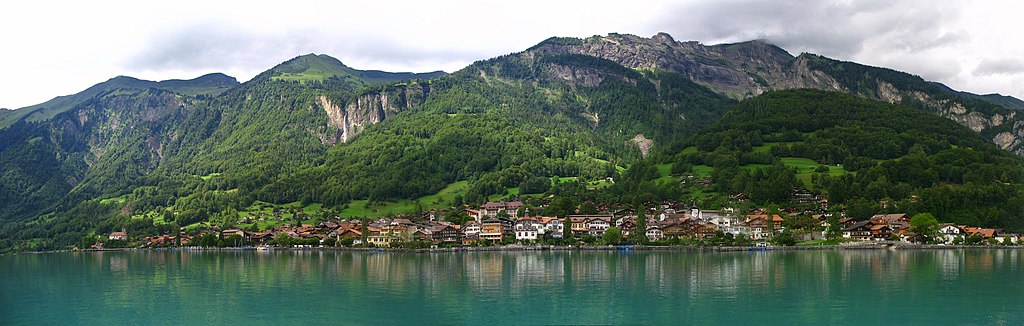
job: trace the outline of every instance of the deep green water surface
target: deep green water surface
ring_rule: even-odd
[[[414,325],[447,324],[681,324],[736,325],[846,324],[851,325],[929,324],[1024,325],[1024,251],[1007,249],[977,250],[898,250],[698,253],[694,252],[503,252],[410,254],[327,251],[235,252],[184,252],[178,251],[27,254],[0,257],[0,325],[130,324],[202,325],[211,324],[247,324],[266,325],[315,324]]]

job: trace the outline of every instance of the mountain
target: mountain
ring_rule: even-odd
[[[144,80],[123,76],[119,76],[102,83],[97,84],[81,92],[72,95],[60,96],[43,103],[15,110],[0,111],[0,128],[6,128],[20,120],[33,121],[47,120],[58,114],[69,110],[93,98],[119,90],[143,90],[151,88],[164,90],[191,96],[214,96],[239,84],[235,78],[219,73],[212,73],[190,80],[168,80],[157,82]]]
[[[712,190],[727,194],[745,193],[756,202],[784,202],[794,188],[809,187],[826,193],[830,203],[845,203],[848,209],[857,205],[869,207],[868,214],[858,216],[852,211],[846,212],[856,219],[864,219],[875,213],[887,210],[891,213],[933,213],[944,221],[965,225],[997,226],[1015,229],[1024,227],[1024,167],[1022,159],[976,136],[972,130],[955,122],[912,107],[858,98],[844,93],[803,89],[768,92],[743,101],[718,121],[682,145],[666,151],[674,156],[664,161],[677,165],[672,170],[690,173],[711,168]]]
[[[448,207],[454,202],[477,203],[502,196],[550,193],[593,204],[628,204],[666,200],[705,200],[704,195],[724,196],[748,186],[723,186],[723,164],[781,167],[761,175],[781,175],[774,186],[805,186],[824,191],[834,184],[808,174],[786,178],[785,162],[810,159],[817,165],[846,163],[869,170],[867,160],[902,162],[914,153],[924,151],[924,182],[899,185],[917,177],[892,177],[892,185],[880,185],[891,198],[945,191],[944,186],[973,190],[972,185],[991,179],[1010,186],[993,190],[1011,197],[1019,194],[1018,158],[991,145],[993,135],[1013,131],[1013,100],[945,90],[912,75],[804,54],[797,57],[762,41],[711,46],[675,41],[663,33],[650,38],[614,34],[586,39],[553,38],[520,52],[479,61],[453,73],[396,73],[356,70],[327,55],[304,55],[282,63],[241,84],[223,75],[189,81],[147,82],[120,76],[83,92],[32,107],[0,132],[0,248],[11,250],[66,248],[84,237],[126,228],[137,234],[158,234],[182,226],[192,231],[210,224],[262,228],[286,221],[267,214],[289,216],[299,209],[345,216],[372,216]],[[684,193],[679,173],[709,171],[717,182],[708,192]],[[865,150],[829,137],[822,143],[813,139],[839,134],[874,140],[880,148]],[[787,145],[761,148],[755,156],[735,153],[744,140],[754,143],[758,137]],[[813,113],[818,102],[830,103],[819,111],[830,118],[816,122],[812,114],[783,116],[790,107]],[[1021,217],[1006,213],[1007,220],[985,218],[981,224],[1017,227]],[[837,203],[874,198],[860,193],[843,197],[835,190]],[[794,88],[825,89],[827,93],[777,92]],[[1014,208],[1012,200],[995,199],[980,202]],[[777,129],[750,129],[762,117]],[[868,179],[897,169],[851,175]],[[834,156],[809,155],[807,148],[824,149]],[[857,189],[872,186],[858,179],[845,185]],[[854,117],[880,126],[851,125]],[[773,113],[740,119],[748,111]],[[265,220],[240,224],[240,216]],[[996,114],[1003,118],[997,127],[991,120]],[[896,127],[901,124],[913,127],[902,133]],[[551,187],[551,179],[568,183]],[[959,127],[944,116],[972,128]]]
[[[355,86],[362,87],[371,85],[384,84],[398,81],[435,78],[444,75],[444,71],[439,71],[424,73],[414,73],[404,72],[396,73],[373,70],[364,71],[351,68],[346,66],[338,60],[327,55],[307,54],[287,61],[271,69],[272,79],[290,81],[321,81],[331,78],[337,78]]]
[[[695,82],[736,99],[751,97],[772,90],[803,88],[840,91],[866,98],[918,107],[965,125],[1008,151],[1024,155],[1024,115],[1018,113],[1024,103],[1018,99],[999,95],[979,95],[952,90],[944,85],[926,81],[917,76],[898,71],[836,60],[813,54],[805,53],[795,57],[782,49],[762,41],[706,46],[696,42],[676,42],[668,34],[660,33],[649,39],[632,35],[612,34],[584,39],[568,38],[553,38],[539,44],[534,49],[567,52],[605,58],[632,69],[668,71],[683,74]]]

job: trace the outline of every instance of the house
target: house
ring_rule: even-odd
[[[664,233],[659,226],[655,225],[647,228],[645,233],[649,241],[659,241],[665,238],[665,234]]]
[[[548,218],[542,217],[540,222],[543,227],[538,229],[538,234],[546,234],[550,233],[553,238],[562,238],[564,230],[563,222],[556,218]]]
[[[730,228],[732,225],[739,224],[739,220],[738,217],[727,215],[719,215],[706,220],[715,225],[720,229],[724,230]]]
[[[961,227],[951,223],[944,223],[939,225],[939,229],[938,232],[943,241],[948,244],[953,242],[957,238],[965,239],[968,236],[965,230],[961,228]]]
[[[128,240],[128,236],[125,229],[120,230],[122,231],[117,231],[113,232],[108,236],[108,240],[126,241]]]
[[[479,238],[496,242],[500,242],[508,238],[512,235],[512,231],[511,220],[501,218],[501,219],[492,217],[484,221],[481,225],[481,229],[479,234]]]
[[[432,242],[436,244],[457,244],[461,242],[461,238],[457,229],[453,225],[447,224],[439,224],[441,223],[431,225],[430,232]]]
[[[757,216],[749,217],[744,223],[749,231],[750,238],[755,241],[769,238],[771,233],[768,226],[767,215],[759,215]]]
[[[895,232],[900,234],[905,233],[910,230],[910,216],[907,214],[878,214],[880,215],[875,215],[870,218],[874,224],[886,224]]]
[[[596,217],[589,220],[587,224],[588,234],[590,235],[599,237],[603,235],[606,230],[611,226],[610,217],[606,218]]]
[[[874,226],[869,219],[866,221],[861,221],[853,224],[842,229],[843,237],[855,240],[866,241],[871,240],[872,236],[872,231],[871,227]]]
[[[576,217],[570,216],[569,219],[571,224],[570,229],[574,237],[581,237],[589,233],[589,220],[585,217]]]
[[[636,228],[636,226],[635,222],[631,219],[626,219],[628,220],[623,221],[617,226],[620,230],[622,233],[624,237],[628,237],[635,232]]]
[[[751,224],[751,220],[759,220],[758,224],[762,226],[762,231],[766,233],[771,232],[780,232],[784,229],[782,225],[784,219],[780,215],[776,214],[772,214],[770,218],[771,230],[767,228],[769,222],[769,218],[768,214],[764,213],[757,213],[757,214],[746,215],[747,224]]]
[[[843,237],[861,241],[876,240],[888,240],[895,230],[886,222],[878,219],[870,219],[865,221],[861,221],[842,229]]]
[[[871,227],[871,235],[874,240],[886,240],[895,232],[893,228],[886,224],[876,224]]]
[[[663,238],[680,238],[688,235],[688,227],[685,222],[669,222],[667,223],[661,223],[659,226],[662,233]]]
[[[517,220],[514,227],[515,231],[515,239],[518,241],[534,241],[538,239],[539,230],[542,226],[537,219],[530,217],[524,217]]]
[[[704,222],[697,222],[690,224],[690,227],[686,235],[695,238],[705,238],[703,239],[713,238],[719,230],[718,227],[712,224]]]
[[[227,229],[222,231],[220,235],[221,239],[237,235],[238,236],[242,239],[248,241],[251,235],[251,234],[242,230],[233,228],[231,229]]]
[[[519,211],[523,204],[517,201],[507,202],[501,201],[503,202],[489,202],[481,206],[479,213],[479,219],[484,219],[498,217],[500,212],[505,212],[509,218],[518,216]]]

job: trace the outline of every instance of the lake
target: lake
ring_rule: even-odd
[[[1018,325],[1024,323],[1024,250],[1006,249],[944,250],[835,250],[776,252],[631,252],[595,251],[427,253],[379,253],[340,251],[206,252],[158,251],[27,254],[0,257],[0,325],[126,324],[362,324],[706,324],[729,325],[764,324],[935,324]]]

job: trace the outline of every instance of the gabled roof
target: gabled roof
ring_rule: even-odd
[[[870,220],[865,220],[867,221],[860,221],[847,227],[842,230],[845,231],[853,231],[859,228],[860,228],[868,226],[871,222]]]

